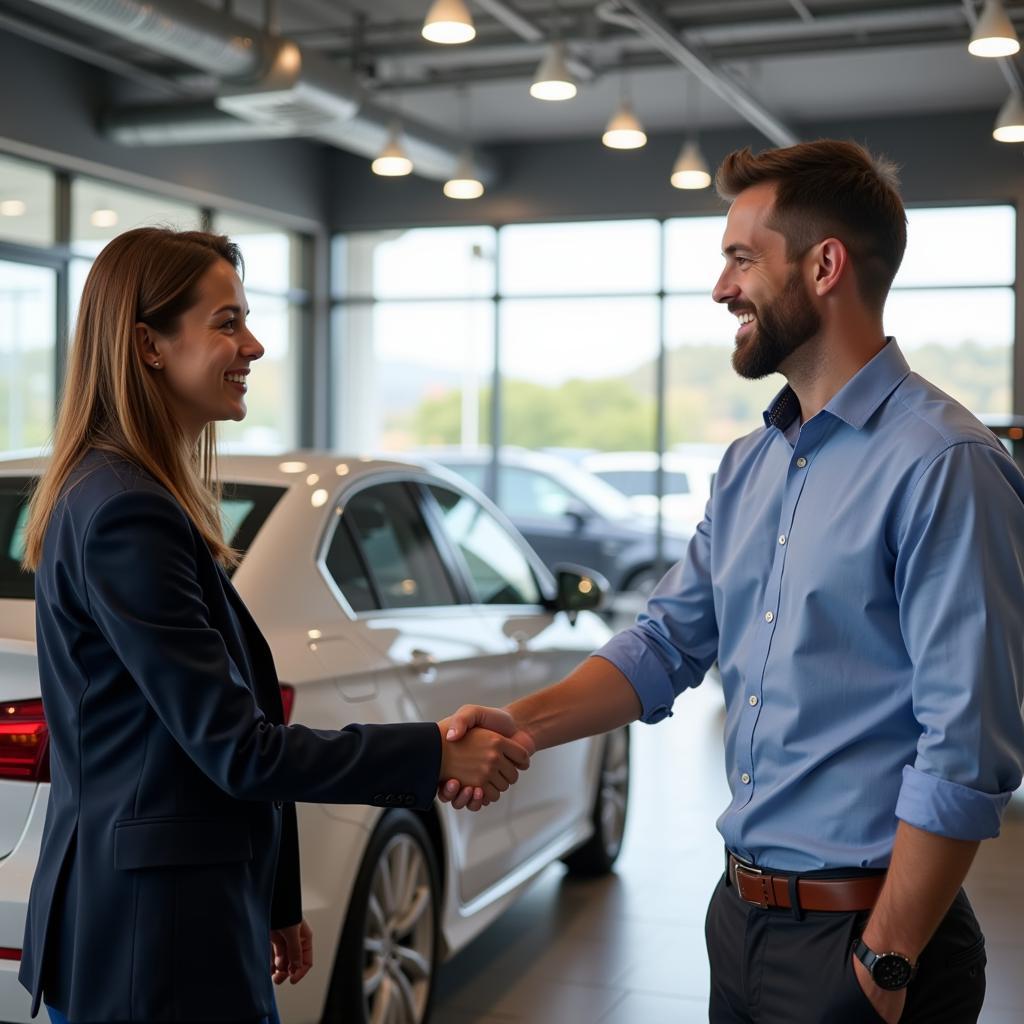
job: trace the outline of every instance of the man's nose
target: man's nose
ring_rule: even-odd
[[[728,302],[738,294],[738,289],[730,278],[726,268],[722,273],[712,290],[712,297],[714,301],[719,303]]]

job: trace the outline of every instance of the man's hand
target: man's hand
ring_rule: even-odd
[[[482,799],[493,802],[518,779],[519,771],[529,768],[529,752],[523,745],[482,725],[472,729],[460,739],[448,740],[449,736],[460,736],[460,726],[451,724],[451,718],[438,723],[444,741],[442,752],[441,779],[457,779],[466,786],[482,791]]]
[[[457,742],[474,728],[485,728],[501,734],[515,741],[531,756],[536,752],[536,745],[532,737],[524,730],[520,728],[507,710],[476,705],[465,705],[439,724],[445,734],[446,742]],[[483,788],[465,784],[456,776],[439,785],[438,796],[442,802],[451,802],[454,809],[467,808],[475,812],[492,802],[485,794]]]
[[[271,967],[273,984],[280,985],[288,978],[291,984],[296,984],[306,975],[313,965],[313,934],[304,918],[299,924],[282,929],[271,931],[272,960]]]
[[[855,955],[851,954],[857,979],[876,1012],[889,1024],[897,1024],[902,1016],[906,1000],[906,989],[891,991],[880,988],[874,981],[867,969]]]

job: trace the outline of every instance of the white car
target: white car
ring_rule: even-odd
[[[569,567],[554,577],[495,507],[453,474],[406,464],[299,452],[284,458],[238,456],[221,459],[225,530],[244,554],[233,580],[271,644],[291,720],[320,728],[441,718],[467,701],[499,706],[563,676],[609,637],[608,628],[593,611],[602,583],[585,571]],[[316,937],[316,967],[300,985],[276,990],[285,1024],[324,1022],[418,1024],[428,1020],[437,964],[461,948],[504,910],[542,869],[561,858],[578,873],[609,871],[622,842],[628,797],[629,735],[626,729],[539,754],[515,787],[482,813],[457,812],[439,803],[425,813],[357,806],[299,804],[304,910]],[[36,863],[49,790],[45,724],[39,697],[31,578],[18,569],[27,490],[43,465],[40,461],[0,462],[0,1021],[28,1022],[29,998],[16,981],[30,883]]]
[[[711,487],[711,480],[718,467],[722,452],[714,446],[701,446],[708,450],[699,454],[665,453],[663,457],[663,493],[661,508],[666,524],[692,530],[703,518]],[[580,466],[606,482],[626,496],[639,514],[653,518],[657,514],[656,477],[658,458],[656,452],[626,451],[593,453],[580,459]]]

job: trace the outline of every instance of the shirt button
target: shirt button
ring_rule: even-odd
[[[796,466],[801,469],[806,467],[808,461],[803,457],[799,457],[796,461]]]
[[[774,618],[774,613],[771,611],[767,611],[764,615],[764,620],[769,623],[773,622]]]
[[[755,695],[751,695],[748,700],[750,706],[753,707],[757,706],[758,702],[758,697]]]
[[[752,777],[748,773],[744,772],[741,776],[741,782],[746,785],[750,783]]]
[[[787,541],[787,538],[785,534],[781,534],[778,539],[778,543],[781,545],[785,545]]]

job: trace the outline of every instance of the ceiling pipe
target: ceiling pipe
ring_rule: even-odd
[[[252,135],[240,130],[244,137],[312,137],[367,157],[374,157],[384,142],[395,113],[372,100],[352,74],[318,54],[302,50],[293,40],[261,34],[254,26],[191,0],[164,0],[158,4],[140,0],[37,0],[41,5],[214,76],[224,85],[213,103],[221,111],[249,124]],[[464,141],[420,122],[403,118],[403,138],[420,175],[446,181],[460,162]],[[169,112],[163,124],[176,141],[210,141],[210,108],[197,109],[195,132],[189,139],[187,121],[180,106]],[[134,129],[138,141],[158,144],[160,124],[151,125],[148,131],[133,113],[114,111],[107,119],[112,131]],[[473,168],[485,186],[493,183],[497,172],[493,161],[477,155]]]
[[[684,42],[670,23],[641,0],[618,0],[619,10],[625,12],[636,30],[647,37],[667,55],[695,75],[709,89],[731,106],[759,131],[778,146],[789,146],[799,141],[798,137],[787,125],[740,86]],[[612,15],[616,23],[623,24],[620,13]]]

